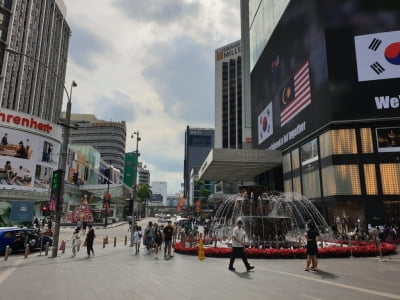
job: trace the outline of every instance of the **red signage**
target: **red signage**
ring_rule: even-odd
[[[30,128],[35,129],[46,132],[46,133],[50,133],[53,128],[52,127],[50,123],[46,123],[38,122],[34,117],[28,118],[22,117],[15,115],[9,114],[2,112],[0,112],[0,120],[1,122],[12,123],[17,125],[21,125]]]

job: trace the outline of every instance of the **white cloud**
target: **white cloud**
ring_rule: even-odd
[[[183,0],[80,0],[64,0],[67,7],[67,21],[72,31],[67,72],[67,81],[76,80],[79,86],[74,90],[72,111],[78,113],[91,113],[106,120],[127,121],[127,152],[135,150],[136,144],[135,140],[130,138],[132,132],[139,130],[142,140],[139,145],[142,160],[150,170],[152,181],[168,181],[168,193],[178,192],[183,181],[184,133],[187,124],[193,127],[214,127],[214,50],[240,38],[239,1]]]

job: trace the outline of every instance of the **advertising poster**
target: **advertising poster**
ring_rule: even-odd
[[[291,1],[277,25],[254,67],[251,74],[252,128],[253,142],[253,147],[259,149],[284,150],[324,126],[332,122],[393,118],[399,116],[400,98],[400,6],[391,1],[357,1],[345,0],[332,3],[326,0],[312,1]],[[260,134],[263,123],[260,123],[260,116],[264,115],[264,109],[272,102],[273,121],[272,134]]]
[[[376,134],[377,138],[376,138],[378,145],[378,152],[400,152],[400,127],[390,127],[386,128],[377,128],[376,130]]]
[[[152,194],[150,201],[153,202],[163,202],[163,195],[159,194]]]
[[[49,136],[37,134],[32,131],[22,130],[8,126],[4,126],[0,123],[0,188],[7,189],[46,191],[49,189],[52,176],[53,170],[57,170],[60,152],[60,143],[53,139],[49,133]],[[14,119],[23,119],[19,116],[13,115]],[[1,118],[5,114],[0,112],[0,122]]]
[[[328,63],[330,86],[330,100],[332,104],[332,120],[381,119],[399,117],[400,99],[400,8],[398,1],[351,1],[347,0],[337,4],[335,15],[328,8],[321,5],[321,13],[326,23],[326,39]]]
[[[318,160],[318,143],[316,138],[301,146],[300,148],[301,162],[302,166],[304,166]]]

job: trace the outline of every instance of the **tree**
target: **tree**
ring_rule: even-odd
[[[204,188],[200,190],[200,197],[203,203],[206,204],[208,202],[208,198],[210,194],[210,191],[208,189]]]
[[[147,200],[151,198],[152,194],[151,187],[147,184],[140,184],[137,191],[137,197],[141,199],[142,204],[145,211],[144,214],[146,215],[145,205],[147,202]]]

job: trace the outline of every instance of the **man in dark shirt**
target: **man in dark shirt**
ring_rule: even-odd
[[[168,252],[168,256],[169,258],[173,257],[171,254],[172,242],[173,232],[173,228],[171,224],[171,221],[168,221],[167,227],[166,225],[163,231],[165,243],[164,250],[164,256],[167,257],[167,250]]]
[[[26,159],[28,158],[28,154],[25,147],[24,146],[22,141],[20,141],[19,144],[19,148],[16,152],[15,157],[17,157],[21,158]]]

